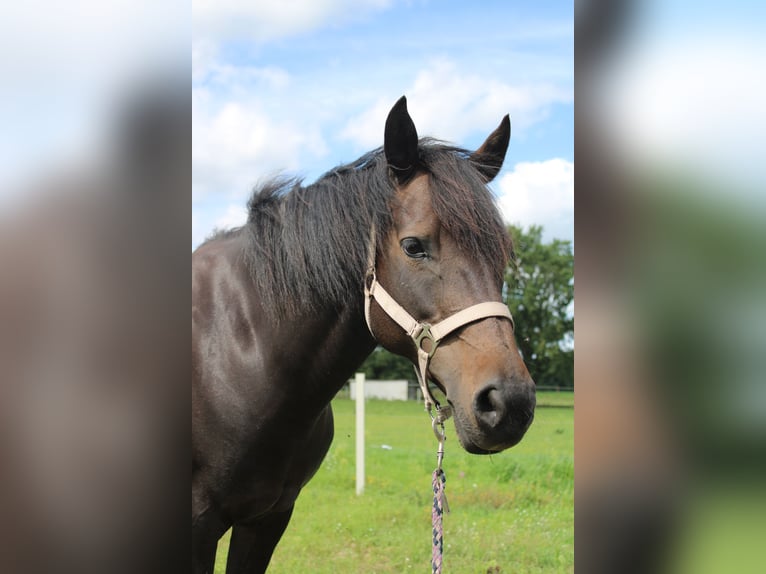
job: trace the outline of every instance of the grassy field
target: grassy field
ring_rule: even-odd
[[[366,486],[363,496],[355,496],[354,435],[354,403],[346,399],[334,400],[336,437],[322,467],[299,497],[293,518],[273,557],[269,572],[275,574],[333,574],[430,572],[431,532],[431,474],[435,465],[436,442],[421,403],[368,400],[366,407]],[[447,424],[447,439],[444,467],[447,479],[446,488],[451,511],[444,519],[444,571],[454,573],[573,573],[573,420],[572,393],[539,393],[536,419],[521,444],[502,454],[482,457],[468,454],[459,446],[450,420]],[[228,534],[220,544],[215,573],[224,573]]]

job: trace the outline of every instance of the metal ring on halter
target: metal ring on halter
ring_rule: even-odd
[[[427,354],[428,358],[432,358],[439,343],[432,334],[430,328],[432,326],[426,323],[421,323],[419,333],[415,336],[413,338],[417,348]],[[425,339],[430,342],[430,350],[423,349],[422,343]]]

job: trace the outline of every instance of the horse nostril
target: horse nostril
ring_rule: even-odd
[[[481,422],[488,426],[493,428],[501,422],[505,413],[505,405],[502,399],[502,392],[495,385],[490,384],[479,391],[476,395],[474,401],[474,410],[477,417]]]

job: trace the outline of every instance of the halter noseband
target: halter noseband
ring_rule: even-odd
[[[442,406],[433,396],[428,386],[428,369],[430,361],[441,341],[454,331],[468,324],[490,317],[504,317],[510,320],[513,328],[514,322],[508,306],[500,302],[486,302],[475,304],[452,315],[434,325],[416,320],[378,283],[375,270],[375,256],[376,250],[375,233],[373,229],[369,251],[368,270],[365,279],[365,319],[371,335],[377,340],[371,326],[370,313],[371,304],[373,299],[389,317],[401,327],[413,341],[417,349],[418,363],[416,370],[420,387],[422,391],[426,408],[431,413],[432,406],[436,406],[437,416],[433,422],[434,431],[438,439],[444,440],[437,429],[451,414],[448,406]],[[427,340],[428,348],[423,347]]]

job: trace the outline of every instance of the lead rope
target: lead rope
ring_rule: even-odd
[[[437,457],[437,465],[432,474],[432,489],[433,493],[432,516],[432,547],[431,570],[432,574],[441,574],[443,559],[443,516],[445,512],[449,513],[449,506],[447,502],[445,489],[446,485],[446,476],[442,467],[446,437],[444,423],[453,413],[449,405],[442,406],[429,390],[428,383],[428,365],[438,343],[432,337],[430,331],[427,327],[418,336],[414,337],[417,346],[418,360],[418,365],[415,369],[424,397],[425,407],[432,420],[432,428],[438,442]],[[421,339],[424,335],[431,340],[431,350],[426,352],[421,345]],[[432,412],[435,407],[436,415]]]
[[[432,509],[432,558],[431,562],[432,574],[441,574],[442,570],[443,548],[443,515],[445,511],[449,514],[449,506],[447,502],[445,489],[446,481],[446,476],[442,468],[444,453],[444,444],[446,437],[443,423],[446,417],[442,418],[442,409],[437,409],[437,415],[433,419],[432,424],[434,432],[438,440],[437,461],[437,466],[432,475],[433,504]]]

